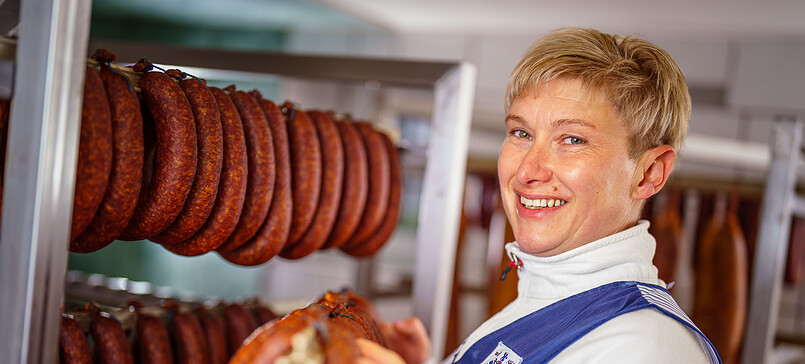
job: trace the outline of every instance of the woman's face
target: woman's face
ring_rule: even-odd
[[[633,198],[634,187],[638,183],[637,162],[628,156],[628,133],[625,125],[602,95],[585,93],[580,81],[573,79],[557,79],[523,93],[515,100],[506,118],[507,136],[501,148],[498,164],[499,179],[505,210],[521,249],[538,256],[552,256],[634,226],[640,215],[641,201]]]

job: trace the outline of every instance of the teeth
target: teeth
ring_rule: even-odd
[[[568,202],[563,200],[557,199],[536,199],[532,200],[521,196],[520,199],[521,204],[530,209],[536,209],[548,207],[555,207],[563,205]]]

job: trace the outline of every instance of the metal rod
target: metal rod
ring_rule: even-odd
[[[768,175],[761,209],[760,224],[754,258],[754,268],[752,274],[749,313],[742,350],[742,362],[747,364],[768,363],[777,327],[783,272],[790,228],[795,185],[795,178],[800,147],[802,143],[803,125],[802,121],[785,118],[773,123],[770,144],[772,148],[772,160]]]
[[[443,359],[453,272],[466,170],[466,159],[476,74],[476,67],[462,62],[443,76],[436,85],[434,99],[434,111],[428,151],[428,162],[424,173],[417,236],[416,268],[414,279],[414,315],[420,318],[428,329],[432,342],[432,348],[430,362],[434,363]]]

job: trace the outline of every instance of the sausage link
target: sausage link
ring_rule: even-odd
[[[369,123],[355,123],[366,144],[370,176],[369,181],[368,195],[365,209],[358,228],[345,244],[341,246],[341,250],[348,251],[354,249],[371,236],[383,222],[389,202],[390,182],[390,162],[388,153],[381,134],[374,130]]]
[[[96,359],[99,364],[134,364],[133,352],[126,335],[119,322],[111,317],[105,316],[97,311],[93,311],[93,315],[91,323],[91,333],[93,341],[95,345],[95,355]]]
[[[227,332],[227,336],[229,351],[230,355],[235,353],[242,344],[245,339],[258,327],[251,313],[239,304],[231,304],[224,307],[223,311]]]
[[[227,346],[225,326],[222,318],[218,315],[208,310],[200,305],[195,312],[198,317],[205,335],[208,355],[210,360],[210,364],[225,364],[229,357]]]
[[[176,363],[183,364],[208,364],[209,360],[207,354],[204,333],[198,320],[194,315],[176,310],[173,315],[171,323],[171,334],[175,349],[176,359]]]
[[[402,191],[402,180],[400,163],[398,157],[396,148],[391,140],[386,135],[381,133],[387,151],[389,156],[390,166],[390,192],[388,198],[388,209],[381,225],[369,238],[353,249],[343,249],[348,254],[357,257],[365,257],[375,254],[385,243],[396,229],[399,214]]]
[[[260,327],[252,333],[248,341],[244,343],[231,358],[229,364],[272,363],[281,356],[287,354],[291,347],[291,337],[295,334],[312,325],[313,322],[326,320],[329,315],[329,311],[318,305],[312,305],[305,308],[293,311],[282,319],[273,321]]]
[[[262,325],[267,323],[279,317],[269,308],[264,305],[258,303],[256,307],[254,308],[254,312],[258,322],[258,325]]]
[[[344,153],[343,144],[335,122],[326,113],[318,111],[310,111],[309,115],[315,126],[321,145],[322,172],[321,181],[321,191],[313,222],[302,237],[292,245],[285,247],[280,254],[283,258],[298,259],[303,257],[322,247],[326,241],[332,229],[338,212],[344,177]]]
[[[138,362],[145,364],[170,364],[174,362],[169,333],[159,318],[146,314],[141,313],[137,311],[136,334],[136,349],[139,356]]]
[[[92,364],[92,354],[86,334],[75,319],[62,315],[60,328],[59,353],[59,362],[65,364]]]
[[[330,364],[344,364],[355,363],[360,357],[360,351],[356,343],[356,338],[361,338],[370,339],[362,328],[353,320],[349,317],[341,316],[335,316],[324,321],[327,334],[321,335],[321,340],[325,358],[325,363]]]
[[[312,222],[318,205],[321,188],[322,162],[320,143],[316,128],[306,112],[296,108],[287,101],[284,106],[288,122],[288,132],[292,170],[293,200],[293,212],[291,228],[286,246],[293,245],[300,239]]]
[[[115,72],[104,64],[99,71],[107,94],[111,110],[114,147],[111,173],[104,198],[93,220],[82,234],[70,243],[70,252],[87,253],[101,249],[115,240],[121,233],[133,215],[141,188],[144,146],[143,141],[143,121],[137,94],[130,86],[130,81],[125,75]]]
[[[347,241],[357,228],[365,208],[368,191],[368,163],[365,144],[360,134],[352,123],[341,121],[336,122],[343,143],[344,155],[344,178],[341,201],[334,226],[323,248],[331,248],[338,247]]]
[[[184,92],[190,104],[195,119],[198,151],[196,174],[194,180],[183,209],[169,227],[150,239],[164,245],[173,245],[184,241],[192,236],[203,226],[210,214],[215,202],[222,168],[223,150],[222,123],[220,115],[215,98],[211,92],[200,80],[192,78],[181,81],[179,85]],[[170,251],[181,255],[190,256],[206,253],[210,250],[198,249],[192,245],[182,245]]]
[[[241,91],[232,91],[230,95],[239,112],[243,125],[248,155],[248,174],[246,198],[240,218],[234,231],[218,249],[222,251],[230,251],[243,245],[258,232],[268,213],[272,200],[275,181],[275,159],[272,135],[264,114],[259,105],[248,93]]]
[[[247,190],[248,160],[246,149],[246,142],[242,123],[236,107],[228,95],[221,89],[214,87],[209,87],[215,99],[221,116],[223,139],[223,161],[215,204],[209,216],[203,226],[191,237],[184,241],[168,247],[169,250],[197,249],[199,251],[210,251],[214,250],[223,244],[236,227],[242,211]]]
[[[166,74],[159,72],[148,72],[141,75],[140,82],[144,103],[153,117],[156,135],[156,159],[151,183],[142,185],[144,189],[133,216],[120,238],[124,240],[138,240],[150,238],[168,227],[181,211],[187,198],[195,176],[197,157],[197,147],[195,123],[190,104],[179,86]]]
[[[272,132],[276,169],[276,177],[273,197],[268,215],[258,233],[242,246],[232,251],[219,251],[219,254],[230,262],[241,265],[258,265],[264,263],[279,253],[285,244],[290,230],[292,213],[291,174],[291,166],[286,123],[281,111],[273,102],[262,98],[259,92],[252,91],[251,95],[257,100],[265,114]]]
[[[102,201],[108,184],[112,161],[112,131],[110,106],[99,73],[93,68],[87,65],[85,73],[84,95],[77,165],[75,191],[70,242],[82,234],[92,220]]]

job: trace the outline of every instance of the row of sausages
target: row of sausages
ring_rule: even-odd
[[[374,254],[394,232],[399,214],[401,191],[401,170],[396,148],[386,134],[378,132],[368,123],[337,119],[329,112],[301,109],[289,102],[277,105],[256,91],[244,92],[232,86],[222,90],[176,70],[154,71],[145,59],[133,66],[140,89],[138,96],[125,72],[109,64],[115,57],[104,50],[94,54],[101,70],[87,66],[70,245],[71,252],[88,253],[102,248],[115,240],[150,240],[179,255],[193,256],[215,251],[233,264],[258,265],[277,255],[291,259],[301,258],[320,248],[339,248],[350,255],[362,257]]]
[[[134,315],[133,324],[125,328],[117,317],[91,304],[81,310],[62,314],[59,345],[59,363],[64,364],[131,364],[135,363],[160,364],[180,363],[217,364],[227,363],[232,355],[258,326],[273,320],[277,317],[270,309],[257,303],[220,305],[211,309],[199,305],[190,311],[170,301],[161,307],[145,307],[133,301],[129,306]],[[131,313],[125,310],[123,314]]]

